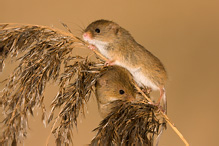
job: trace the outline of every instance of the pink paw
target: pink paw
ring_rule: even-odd
[[[151,102],[153,103],[149,102],[147,103],[149,104],[156,107],[160,110],[165,113],[166,112],[162,106],[161,107],[160,103],[155,103]]]
[[[92,50],[95,50],[96,48],[97,47],[93,45],[89,45],[88,48]]]
[[[114,61],[108,60],[105,62],[105,66],[111,66],[115,64]]]

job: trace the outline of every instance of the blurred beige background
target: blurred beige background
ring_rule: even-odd
[[[112,0],[108,1],[100,0],[91,0],[87,1],[83,0],[55,0],[0,0],[1,9],[0,10],[0,23],[5,23],[9,22],[35,24],[51,26],[64,29],[60,24],[60,20],[68,25],[76,36],[81,36],[81,28],[85,28],[92,21],[102,18],[112,20],[118,23],[129,31],[138,42],[144,46],[159,58],[161,59],[167,69],[169,76],[169,81],[167,86],[168,108],[168,115],[191,145],[192,146],[214,146],[218,145],[218,126],[219,120],[218,113],[219,109],[218,107],[219,97],[218,93],[219,87],[219,26],[219,0],[213,0],[140,0],[136,1],[130,0]],[[97,126],[101,119],[98,114],[95,98],[92,97],[87,107],[87,112],[86,117],[80,118],[78,128],[74,132],[74,146],[82,146],[89,143],[95,133],[91,131]],[[40,111],[36,112],[35,117],[30,117],[30,129],[27,139],[23,142],[24,146],[44,146],[50,131],[50,127],[45,129],[40,119]],[[164,133],[159,146],[183,146],[183,143],[170,127]],[[50,84],[46,92],[45,102],[48,106],[55,94],[52,89],[55,85]],[[11,65],[9,62],[2,73],[0,73],[0,79],[7,77],[11,70]],[[55,145],[51,136],[50,146]]]

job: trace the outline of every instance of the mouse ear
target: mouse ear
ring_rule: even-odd
[[[111,28],[117,36],[118,33],[119,31],[119,26],[114,24],[111,24]]]
[[[97,80],[99,81],[98,82],[100,86],[105,86],[107,84],[107,80],[106,82],[105,78],[101,78]]]

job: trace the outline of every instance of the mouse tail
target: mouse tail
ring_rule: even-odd
[[[161,97],[162,107],[164,109],[162,109],[165,114],[167,114],[167,100],[166,95],[165,88],[160,89],[163,91],[161,91],[162,95]],[[159,131],[158,135],[156,139],[156,146],[158,146],[159,142],[163,132],[166,128],[166,124],[164,123],[162,123],[161,128]],[[164,119],[163,119],[164,121],[166,120]]]
[[[166,95],[165,88],[162,89],[163,91],[162,101],[164,113],[167,114],[167,99]]]
[[[164,130],[166,129],[165,123],[163,123],[160,130],[156,139],[156,146],[158,146],[159,142]]]
[[[162,109],[162,110],[166,115],[167,113],[167,100],[166,95],[165,88],[160,88],[160,98],[158,99],[157,104],[161,105]]]
[[[3,48],[2,51],[0,47],[0,72],[4,71],[3,70],[4,64],[3,60],[4,62],[3,57],[3,52],[2,54]]]

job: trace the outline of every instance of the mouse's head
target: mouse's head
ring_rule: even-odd
[[[105,104],[116,100],[122,100],[133,101],[135,100],[135,96],[136,94],[133,86],[131,82],[131,78],[132,78],[129,72],[125,69],[121,67],[117,66],[114,66],[109,69],[108,69],[106,73],[101,76],[97,81],[96,88],[96,94],[99,101],[100,102]]]
[[[89,43],[94,45],[99,42],[106,43],[111,43],[118,37],[116,37],[119,31],[120,27],[119,25],[111,21],[100,19],[102,20],[99,20],[95,21],[88,25],[83,34],[83,39]]]

